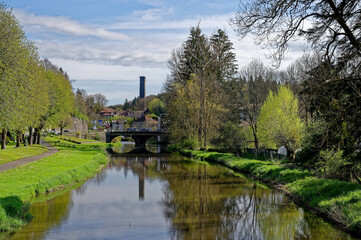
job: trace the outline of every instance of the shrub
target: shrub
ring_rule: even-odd
[[[317,168],[320,175],[325,178],[330,178],[342,180],[349,180],[350,173],[349,172],[349,167],[348,169],[349,164],[348,160],[343,157],[343,151],[326,150],[320,152],[320,160],[317,164]]]
[[[100,134],[98,133],[94,136],[94,140],[101,140]]]
[[[304,165],[308,165],[312,167],[317,163],[319,159],[318,158],[320,151],[325,148],[325,144],[323,140],[323,134],[324,136],[326,130],[325,123],[324,121],[320,120],[316,120],[310,123],[309,123],[305,130],[302,140],[302,150],[296,157],[296,161]]]
[[[198,141],[194,139],[188,138],[186,139],[182,142],[182,148],[194,150],[198,147]]]

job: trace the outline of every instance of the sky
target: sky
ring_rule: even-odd
[[[12,8],[15,16],[20,22],[29,40],[33,41],[37,47],[41,58],[46,58],[67,72],[73,82],[73,89],[84,89],[89,94],[102,93],[109,101],[109,105],[124,103],[125,99],[131,100],[139,95],[139,76],[146,76],[146,95],[160,93],[169,73],[167,62],[173,50],[179,48],[189,35],[189,28],[199,25],[203,32],[209,37],[218,28],[225,30],[233,44],[237,60],[240,68],[247,65],[252,59],[260,59],[267,65],[271,66],[271,61],[265,57],[269,52],[261,46],[255,44],[251,35],[240,41],[233,28],[229,23],[229,19],[235,15],[239,5],[239,0],[100,0],[7,0],[7,5]],[[284,68],[303,54],[304,44],[295,41],[291,46],[281,65]]]

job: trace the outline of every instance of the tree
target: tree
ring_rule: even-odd
[[[359,163],[359,157],[356,150],[361,147],[357,145],[361,138],[361,121],[360,117],[361,111],[361,93],[355,95],[351,82],[342,80],[343,74],[338,71],[336,66],[329,62],[321,61],[309,71],[306,80],[302,83],[303,87],[302,95],[309,99],[310,111],[312,115],[325,121],[325,128],[324,137],[327,143],[326,147],[344,151],[342,152],[346,158],[351,158],[354,163]],[[357,84],[361,88],[361,84]]]
[[[60,135],[64,134],[63,133],[63,129],[72,125],[73,122],[71,117],[69,114],[68,116],[64,118],[59,121],[58,125],[60,129]]]
[[[277,88],[276,75],[272,70],[265,67],[261,61],[257,60],[252,60],[247,66],[241,69],[239,78],[226,83],[226,88],[228,99],[226,107],[230,110],[227,118],[238,124],[240,120],[247,122],[251,129],[253,134],[253,140],[256,150],[259,150],[258,123],[260,110],[270,90],[275,91]]]
[[[159,98],[155,98],[148,103],[148,107],[150,112],[155,114],[158,115],[162,114],[164,111],[164,104]]]
[[[42,60],[41,63],[42,72],[44,81],[46,81],[48,85],[47,93],[48,93],[50,101],[50,105],[46,112],[41,116],[35,128],[34,135],[34,142],[40,143],[40,134],[43,128],[47,126],[56,125],[74,111],[74,95],[72,91],[72,87],[70,81],[64,76],[64,72],[59,71],[58,67],[54,65],[50,66],[49,64],[51,64],[49,60]]]
[[[316,66],[320,64],[321,60],[320,55],[313,53],[315,54],[305,54],[300,58],[286,68],[286,70],[279,72],[279,78],[280,82],[284,85],[289,86],[292,91],[297,97],[299,100],[300,113],[302,117],[306,122],[306,124],[313,121],[312,120],[314,113],[311,109],[311,96],[304,94],[308,84],[314,84],[311,82],[306,83],[309,76],[310,71]],[[319,71],[319,77],[322,78],[322,73]]]
[[[17,146],[20,146],[20,137],[27,127],[33,125],[47,109],[49,102],[46,89],[46,84],[43,80],[39,71],[39,61],[35,46],[28,41],[18,22],[6,5],[0,3],[0,95],[0,128],[2,132],[2,138],[1,148],[4,149],[6,140],[7,131],[11,130],[15,132],[17,136]]]
[[[238,68],[236,62],[236,56],[233,50],[234,50],[232,42],[229,39],[227,35],[224,30],[218,29],[210,38],[210,42],[212,51],[215,59],[214,66],[215,64],[216,77],[219,83],[230,81],[236,78],[237,74],[237,70]]]
[[[270,92],[261,109],[258,123],[259,129],[259,135],[263,145],[272,148],[284,145],[286,148],[288,157],[295,159],[295,151],[300,147],[303,129],[304,125],[302,120],[300,119],[298,109],[298,101],[288,87],[281,86],[277,93]]]
[[[86,96],[85,102],[88,110],[87,114],[92,120],[96,119],[96,114],[98,113],[107,105],[108,101],[105,96],[99,93],[95,94],[94,94]]]
[[[76,108],[79,113],[86,115],[87,113],[86,97],[87,97],[86,91],[83,89],[77,89],[75,93],[74,99],[74,103]]]
[[[201,147],[206,147],[210,139],[215,135],[216,129],[219,124],[220,115],[222,111],[221,103],[223,103],[222,98],[222,94],[223,90],[221,84],[224,79],[217,78],[227,76],[223,71],[220,64],[216,64],[217,54],[223,54],[228,51],[213,51],[216,47],[213,48],[208,38],[202,32],[198,26],[191,28],[189,37],[178,50],[174,51],[169,62],[169,66],[171,73],[165,85],[167,112],[173,111],[173,104],[180,104],[178,97],[183,96],[187,96],[187,93],[179,94],[180,89],[189,90],[189,84],[198,84],[193,88],[197,89],[197,93],[193,93],[193,90],[190,94],[196,97],[192,103],[200,103],[194,108],[197,109],[192,116],[186,116],[196,120],[190,124],[197,127],[196,137]],[[214,36],[213,42],[218,44],[219,48],[223,41],[227,43],[225,36]],[[176,125],[177,121],[183,122],[176,114],[169,114],[168,119]],[[177,129],[172,128],[172,131],[181,131],[181,129]],[[217,58],[222,60],[222,57]]]
[[[306,0],[274,1],[254,0],[241,3],[237,15],[230,20],[236,28],[237,32],[242,39],[249,34],[255,35],[256,43],[265,43],[266,46],[274,50],[272,56],[279,63],[288,48],[288,42],[298,37],[304,37],[318,52],[322,52],[329,60],[337,58],[342,62],[346,60],[357,59],[361,56],[361,31],[359,31],[360,10],[361,6],[360,1],[336,0]]]
[[[316,114],[325,120],[328,130],[325,132],[334,132],[328,137],[328,141],[337,143],[332,146],[343,151],[344,156],[352,159],[355,164],[360,163],[358,151],[361,147],[357,144],[361,141],[360,115],[361,111],[361,33],[359,25],[361,17],[361,2],[344,0],[309,0],[273,1],[253,0],[241,5],[239,11],[231,21],[242,38],[249,34],[255,35],[256,43],[263,43],[270,48],[273,57],[278,66],[288,47],[289,41],[302,37],[310,43],[313,48],[320,56],[320,60],[308,73],[308,80],[304,91],[306,97],[311,100],[309,112]],[[307,83],[312,83],[308,88]],[[329,93],[326,97],[324,93]]]
[[[219,135],[215,138],[212,141],[212,143],[224,149],[236,150],[236,152],[238,152],[243,148],[246,146],[247,136],[247,127],[243,127],[231,121],[230,121],[223,123],[219,129]]]
[[[198,114],[200,105],[199,98],[199,92],[197,80],[195,75],[191,75],[191,79],[187,81],[186,85],[176,83],[172,91],[173,97],[169,99],[167,106],[172,108],[167,109],[167,118],[172,119],[168,122],[170,123],[169,129],[171,129],[170,135],[172,140],[176,143],[182,143],[187,140],[191,140],[198,141]]]

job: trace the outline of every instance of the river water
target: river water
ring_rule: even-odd
[[[221,166],[196,161],[177,155],[157,154],[139,155],[113,154],[108,165],[102,172],[75,189],[64,193],[49,200],[33,204],[31,210],[34,216],[33,221],[14,234],[6,238],[13,239],[123,239],[131,240],[154,239],[267,239],[273,240],[290,239],[354,239],[341,231],[332,227],[321,219],[296,206],[281,194],[251,180],[235,173]],[[157,152],[160,148],[156,147],[150,150]]]

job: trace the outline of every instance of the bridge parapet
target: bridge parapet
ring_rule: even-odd
[[[110,131],[106,133],[106,142],[109,143],[115,138],[121,136],[128,136],[135,140],[135,148],[138,149],[145,149],[145,144],[148,139],[152,137],[155,137],[164,135],[164,133],[159,131],[160,132],[156,131]]]

